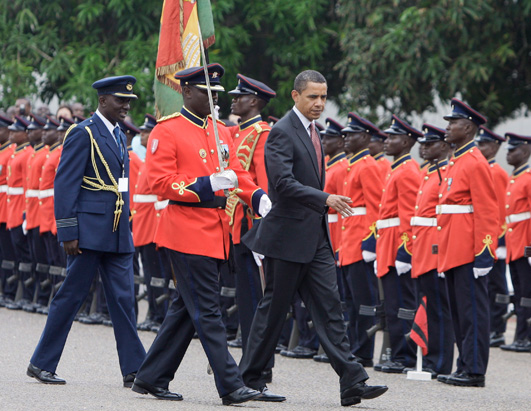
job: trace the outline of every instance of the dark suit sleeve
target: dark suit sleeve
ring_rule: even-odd
[[[310,173],[314,173],[313,167],[309,156],[304,156],[302,144],[301,147],[296,146],[294,141],[296,137],[292,137],[282,128],[278,127],[274,127],[270,133],[266,146],[265,153],[267,173],[270,186],[275,188],[279,198],[283,200],[291,200],[320,213],[326,213],[326,201],[329,195],[321,190],[317,188],[302,184],[295,176],[294,168],[304,166],[305,162],[308,163],[305,172]],[[293,161],[300,161],[301,164],[295,165]],[[316,177],[316,187],[319,184]],[[299,168],[296,172],[302,172]]]
[[[85,172],[86,164],[90,154],[90,140],[87,133],[82,126],[77,126],[66,135],[60,161],[54,183],[54,194],[55,200],[54,204],[55,216],[57,223],[57,234],[59,242],[69,241],[79,239],[77,215],[77,201]]]

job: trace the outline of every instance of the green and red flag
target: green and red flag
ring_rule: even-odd
[[[155,104],[158,118],[171,114],[181,109],[183,102],[179,81],[174,78],[175,73],[187,68],[201,65],[201,54],[199,40],[199,27],[200,27],[205,49],[214,44],[215,40],[213,18],[210,0],[165,0],[163,4],[154,84]]]

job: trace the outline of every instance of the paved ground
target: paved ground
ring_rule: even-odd
[[[36,314],[15,312],[0,308],[0,363],[2,367],[0,375],[0,409],[9,411],[43,409],[69,410],[203,410],[220,409],[222,406],[215,389],[213,377],[206,374],[207,361],[198,340],[193,340],[181,367],[169,388],[185,396],[182,402],[167,402],[140,395],[122,387],[112,328],[74,323],[57,374],[68,381],[65,386],[49,386],[38,383],[25,375],[27,365],[44,325],[46,317]],[[424,382],[407,380],[405,375],[387,375],[368,369],[371,384],[388,384],[389,392],[377,399],[363,402],[355,408],[367,410],[497,410],[531,410],[531,355],[503,352],[498,349],[491,349],[491,353],[486,388],[465,388],[448,386],[434,381]],[[271,391],[286,395],[289,399],[282,404],[248,403],[239,407],[248,409],[301,410],[322,410],[343,409],[339,404],[339,386],[337,377],[329,365],[317,363],[311,360],[295,360],[277,356],[273,382],[270,386]],[[140,332],[142,341],[148,349],[154,338],[154,333]],[[508,338],[512,341],[515,323],[513,318],[509,324]],[[238,361],[242,351],[230,349]]]

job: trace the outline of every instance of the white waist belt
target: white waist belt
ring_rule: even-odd
[[[26,190],[25,197],[28,198],[35,198],[39,197],[39,190]]]
[[[22,187],[8,187],[7,190],[7,194],[10,195],[23,195],[24,193],[24,188]]]
[[[531,212],[527,211],[528,212],[524,212],[507,216],[506,217],[506,223],[510,224],[511,223],[515,223],[531,219]]]
[[[350,215],[346,217],[342,217],[345,218],[351,217],[355,216],[366,215],[366,207],[354,207],[350,209],[353,211],[353,215]]]
[[[153,203],[157,202],[158,198],[157,195],[136,194],[135,194],[133,197],[133,202],[138,203]]]
[[[38,195],[39,199],[47,198],[49,197],[53,197],[54,195],[54,190],[53,188],[49,188],[51,189],[40,190]]]
[[[0,193],[7,193],[8,187],[7,185],[0,185]]]
[[[381,220],[377,220],[376,224],[376,228],[379,229],[388,228],[398,226],[400,225],[400,221],[399,217],[394,217],[396,218],[392,218]]]
[[[334,223],[338,222],[338,214],[328,214],[328,223]]]
[[[415,216],[411,218],[411,226],[420,226],[431,227],[435,227],[437,226],[437,222],[436,218],[431,218],[416,216]]]
[[[167,207],[169,202],[169,200],[165,200],[161,201],[156,201],[154,205],[155,210],[161,210]]]
[[[437,215],[446,214],[464,214],[473,213],[474,210],[473,205],[448,205],[442,204],[444,205],[437,205],[436,208],[436,213]]]

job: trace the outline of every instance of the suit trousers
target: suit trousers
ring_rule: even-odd
[[[265,264],[267,282],[264,297],[259,304],[251,328],[249,338],[240,365],[244,381],[248,387],[260,388],[266,385],[260,373],[265,369],[270,358],[273,354],[284,324],[285,318],[296,291],[298,291],[310,314],[321,344],[330,361],[333,368],[340,377],[340,389],[343,391],[355,384],[368,379],[368,375],[360,364],[351,359],[350,346],[346,334],[346,327],[342,313],[337,284],[337,277],[333,255],[325,230],[323,229],[314,258],[311,262],[304,264],[266,257]]]
[[[172,302],[155,340],[149,350],[144,362],[137,373],[137,378],[152,385],[167,389],[185,354],[195,332],[197,333],[213,372],[218,393],[222,397],[240,388],[244,385],[238,368],[227,347],[227,337],[221,314],[219,302],[219,276],[222,260],[209,257],[182,253],[174,250],[167,250],[172,264],[173,271],[177,280],[178,295]]]
[[[455,339],[459,354],[457,361],[457,372],[463,372],[482,375],[486,373],[489,355],[490,326],[489,315],[488,280],[487,276],[482,276],[476,279],[473,273],[473,262],[450,269],[445,272],[454,331]]]
[[[358,357],[365,359],[372,359],[374,354],[374,334],[371,338],[367,334],[367,330],[375,324],[376,318],[373,316],[359,315],[360,305],[371,306],[375,306],[379,303],[378,286],[377,278],[374,273],[373,263],[367,263],[362,260],[343,267],[345,278],[348,283],[346,289],[350,292],[353,304],[349,319],[349,325],[350,331],[353,341],[351,341],[352,349],[352,353]]]
[[[15,252],[11,238],[10,231],[6,229],[6,224],[2,223],[0,226],[0,246],[3,260],[11,262],[14,264],[16,259]],[[13,265],[13,268],[5,268],[1,269],[3,273],[2,285],[3,289],[3,293],[5,297],[14,300],[16,295],[17,287],[17,281],[13,282],[10,284],[6,281],[8,278],[17,273],[17,267]]]
[[[427,355],[423,357],[423,367],[429,368],[435,371],[439,374],[450,374],[453,366],[454,340],[452,320],[450,310],[446,280],[439,277],[436,270],[432,270],[418,277],[418,282],[421,293],[426,296],[426,309],[428,329],[428,351]]]
[[[406,334],[411,331],[413,320],[404,319],[398,318],[399,309],[416,310],[418,306],[416,284],[415,280],[411,278],[411,272],[398,275],[395,267],[390,267],[388,273],[381,278],[384,296],[384,302],[387,325],[389,332],[391,351],[391,360],[397,362],[401,363],[407,367],[411,367],[415,365],[416,359],[416,348],[414,342],[406,340]]]
[[[49,311],[47,321],[39,342],[31,359],[31,363],[37,367],[50,372],[55,372],[75,316],[88,294],[98,267],[112,320],[122,376],[137,371],[145,356],[145,351],[138,337],[134,311],[133,279],[132,264],[132,253],[109,253],[83,249],[81,254],[73,256],[67,256],[67,275],[61,287],[53,299]]]
[[[531,317],[531,307],[526,307],[521,305],[521,299],[524,298],[531,300],[531,267],[528,262],[527,258],[523,257],[509,263],[510,270],[514,291],[514,304],[517,320],[515,339],[520,340],[531,339],[531,327],[527,322]]]
[[[507,312],[508,304],[501,304],[496,302],[496,295],[499,294],[508,295],[508,289],[506,275],[506,259],[498,259],[491,270],[488,275],[488,289],[490,305],[490,321],[491,325],[490,332],[503,333],[506,331],[506,323],[503,319],[503,317]]]

